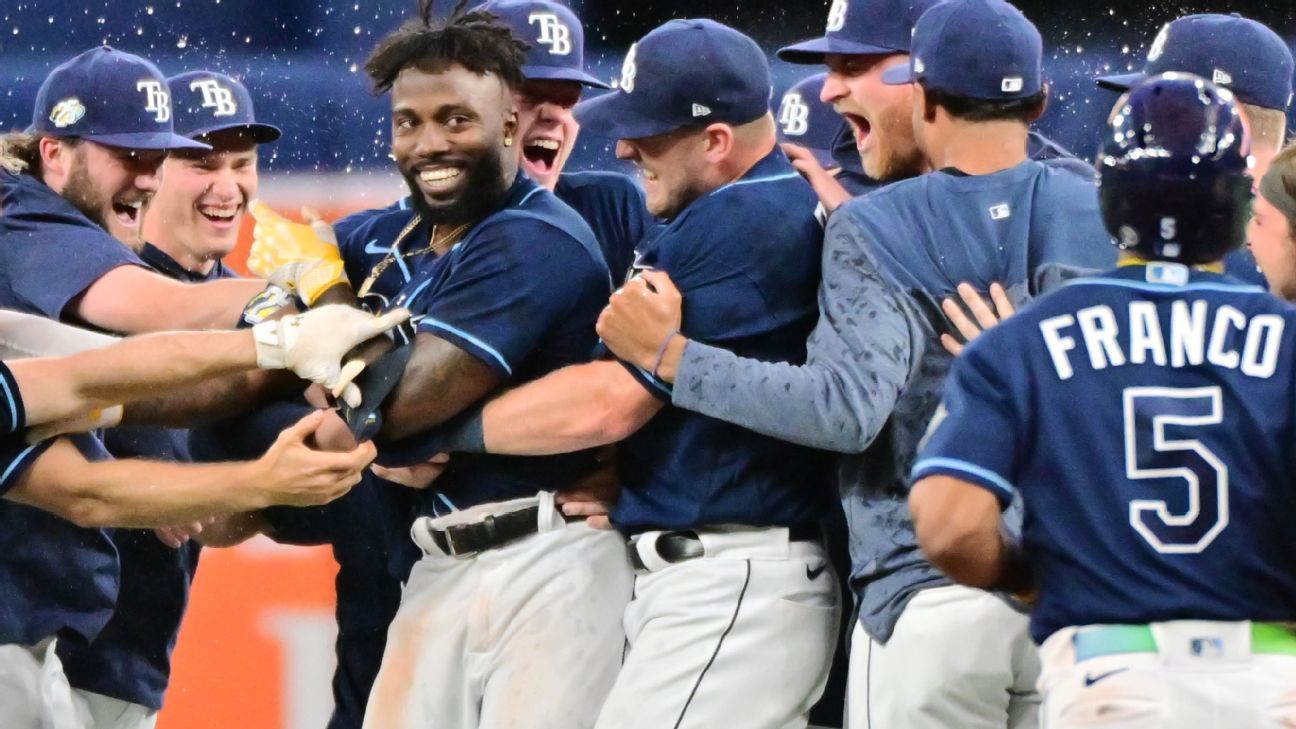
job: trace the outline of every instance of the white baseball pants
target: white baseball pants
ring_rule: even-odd
[[[416,564],[404,589],[401,605],[388,633],[386,652],[366,708],[365,729],[589,729],[621,665],[624,641],[620,622],[633,585],[623,537],[615,531],[595,530],[580,522],[566,523],[553,506],[553,494],[543,493],[539,497],[485,507],[510,510],[540,503],[539,533],[471,556],[457,558],[438,553],[429,554]],[[465,512],[456,512],[445,520],[472,518]]]
[[[80,729],[81,723],[74,709],[71,689],[55,651],[53,639],[49,639],[33,647],[13,644],[0,645],[0,727],[7,729]]]
[[[836,638],[840,607],[838,584],[821,543],[789,540],[786,529],[701,529],[706,556],[673,564],[659,561],[636,575],[633,600],[625,611],[625,628],[630,649],[598,722],[597,729],[798,729],[808,725],[808,712],[823,691]],[[647,533],[636,540],[641,555],[654,553],[649,546],[659,533]]]
[[[1152,624],[1157,648],[1150,652],[1115,653],[1086,658],[1075,640],[1078,633],[1107,629],[1110,625],[1062,629],[1046,640],[1041,650],[1044,667],[1039,686],[1044,694],[1044,729],[1269,729],[1296,726],[1296,655],[1254,653],[1252,647],[1250,622],[1178,621]]]
[[[991,593],[961,586],[947,586],[922,590],[910,600],[886,644],[875,642],[857,622],[853,634],[848,677],[846,729],[1032,729],[1037,726],[1040,697],[1034,687],[1040,671],[1038,652],[1028,633],[1028,619]]]

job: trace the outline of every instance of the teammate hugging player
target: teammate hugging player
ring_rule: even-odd
[[[1296,507],[1292,487],[1293,390],[1296,356],[1285,330],[1296,324],[1296,311],[1257,287],[1242,285],[1218,274],[1223,258],[1242,242],[1251,183],[1239,110],[1232,94],[1196,76],[1169,73],[1136,85],[1117,107],[1100,158],[1103,211],[1110,232],[1124,252],[1121,269],[1074,281],[977,339],[954,364],[941,414],[915,467],[910,501],[923,550],[948,575],[968,585],[1036,593],[1031,634],[1042,645],[1044,718],[1047,727],[1091,727],[1096,718],[1129,726],[1272,726],[1296,721],[1290,697],[1296,678],[1296,637],[1283,622],[1296,618],[1296,564],[1286,536]],[[1006,542],[1000,530],[999,510],[1018,494],[1025,501],[1026,519],[1021,544]]]

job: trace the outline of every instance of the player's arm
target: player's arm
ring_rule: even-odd
[[[924,338],[913,304],[879,273],[860,226],[845,212],[832,216],[826,233],[823,256],[823,279],[819,292],[820,318],[807,343],[807,363],[801,366],[742,357],[722,348],[673,334],[680,320],[679,292],[663,274],[644,275],[656,291],[631,282],[610,303],[599,322],[599,334],[616,355],[673,383],[672,402],[675,406],[720,419],[784,441],[837,452],[854,453],[865,450],[890,416],[901,391],[921,355]]]
[[[265,288],[265,282],[257,279],[225,279],[201,283],[183,283],[138,266],[124,265],[112,269],[96,280],[80,295],[68,303],[63,315],[109,331],[136,333],[177,330],[229,329],[237,323],[246,305]]]
[[[542,455],[571,452],[617,442],[631,435],[651,419],[663,406],[663,402],[652,395],[616,360],[600,360],[567,367],[504,393],[488,402],[482,411],[481,433],[485,451],[493,453],[519,455]]]
[[[415,338],[411,355],[399,382],[384,405],[381,435],[383,439],[396,440],[411,436],[442,424],[500,386],[504,379],[478,357],[431,333],[420,331]]]
[[[345,494],[358,480],[375,453],[372,444],[364,444],[348,453],[330,453],[311,450],[304,441],[317,427],[323,414],[313,413],[283,433],[265,455],[255,461],[223,464],[173,464],[133,459],[91,462],[67,439],[56,440],[28,469],[6,496],[11,500],[50,511],[81,526],[151,528],[204,519],[210,515],[243,512],[278,504],[304,506],[326,503]]]
[[[1029,588],[1030,578],[1018,546],[1006,539],[1001,530],[1000,502],[994,494],[981,486],[945,474],[935,474],[918,480],[912,488],[908,502],[920,547],[928,560],[956,582],[978,588],[1022,592]]]
[[[385,331],[406,317],[402,310],[378,317],[344,307],[329,307],[256,325],[252,330],[224,332],[184,332],[148,335],[127,339],[110,346],[65,357],[13,361],[9,363],[23,401],[29,426],[64,419],[101,407],[148,398],[154,400],[154,411],[167,411],[166,423],[206,414],[222,400],[237,401],[273,382],[272,377],[229,377],[204,387],[192,387],[178,397],[158,399],[158,394],[255,368],[290,369],[294,374],[337,390],[346,383],[353,371],[343,374],[342,359],[352,347]],[[132,423],[149,408],[133,408]],[[240,387],[243,397],[231,390]]]

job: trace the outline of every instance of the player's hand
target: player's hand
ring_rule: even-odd
[[[376,464],[371,467],[371,471],[378,477],[396,484],[419,490],[427,488],[442,474],[448,465],[450,458],[450,453],[437,453],[427,462],[406,467],[398,467],[388,468]]]
[[[248,268],[278,286],[293,292],[309,306],[325,291],[335,285],[346,281],[342,260],[333,229],[312,211],[303,207],[303,216],[308,222],[298,223],[281,216],[260,200],[251,200],[249,210],[256,220],[253,235],[253,242],[248,258]]]
[[[611,296],[596,325],[596,331],[612,352],[622,359],[649,371],[657,364],[658,355],[666,338],[679,330],[682,319],[682,297],[667,274],[660,271],[646,270],[628,282]]]
[[[363,470],[370,464],[376,455],[376,450],[372,443],[366,442],[347,452],[330,452],[311,449],[306,442],[320,426],[324,416],[324,411],[314,411],[280,434],[265,455],[251,464],[247,483],[259,496],[248,510],[274,505],[309,506],[326,504],[342,496],[361,480]]]
[[[173,549],[180,549],[186,543],[204,532],[207,526],[215,522],[214,516],[202,521],[196,521],[185,524],[154,529],[155,536],[164,544]]]
[[[265,369],[288,368],[303,378],[328,388],[335,397],[341,397],[353,408],[361,404],[361,393],[352,381],[365,367],[363,360],[352,359],[343,364],[343,359],[355,346],[376,337],[409,318],[409,312],[404,309],[396,309],[379,316],[341,305],[329,305],[301,314],[261,323],[254,327],[258,365]]]
[[[794,168],[809,182],[827,213],[831,214],[837,207],[850,200],[852,196],[841,184],[832,173],[825,169],[808,149],[791,143],[782,143],[780,146],[791,162]]]
[[[83,433],[99,429],[115,427],[121,422],[124,410],[122,405],[114,405],[104,408],[96,409],[74,417],[40,424],[27,429],[24,437],[27,443],[32,444],[64,434]]]
[[[585,516],[587,525],[597,529],[613,529],[608,516],[611,506],[620,495],[620,485],[615,473],[615,445],[610,445],[599,449],[595,457],[597,466],[592,472],[570,487],[555,493],[555,503],[565,516]]]
[[[945,298],[942,302],[942,310],[963,338],[964,342],[960,341],[950,333],[941,333],[941,344],[954,356],[958,356],[964,348],[983,332],[1015,313],[1015,309],[1002,286],[997,283],[991,284],[989,293],[994,310],[970,284],[962,283],[956,288],[962,301],[971,314],[971,318],[953,297]]]

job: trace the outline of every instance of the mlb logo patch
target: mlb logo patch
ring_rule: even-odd
[[[1201,637],[1190,639],[1190,652],[1193,656],[1205,658],[1217,658],[1222,657],[1224,650],[1224,642],[1222,638],[1218,637]]]
[[[989,213],[992,220],[1003,220],[1009,218],[1011,215],[1011,210],[1009,204],[1005,203],[999,203],[989,208]]]
[[[1016,93],[1021,92],[1024,87],[1024,80],[1021,76],[1004,77],[1001,83],[1001,91],[1004,93]]]

